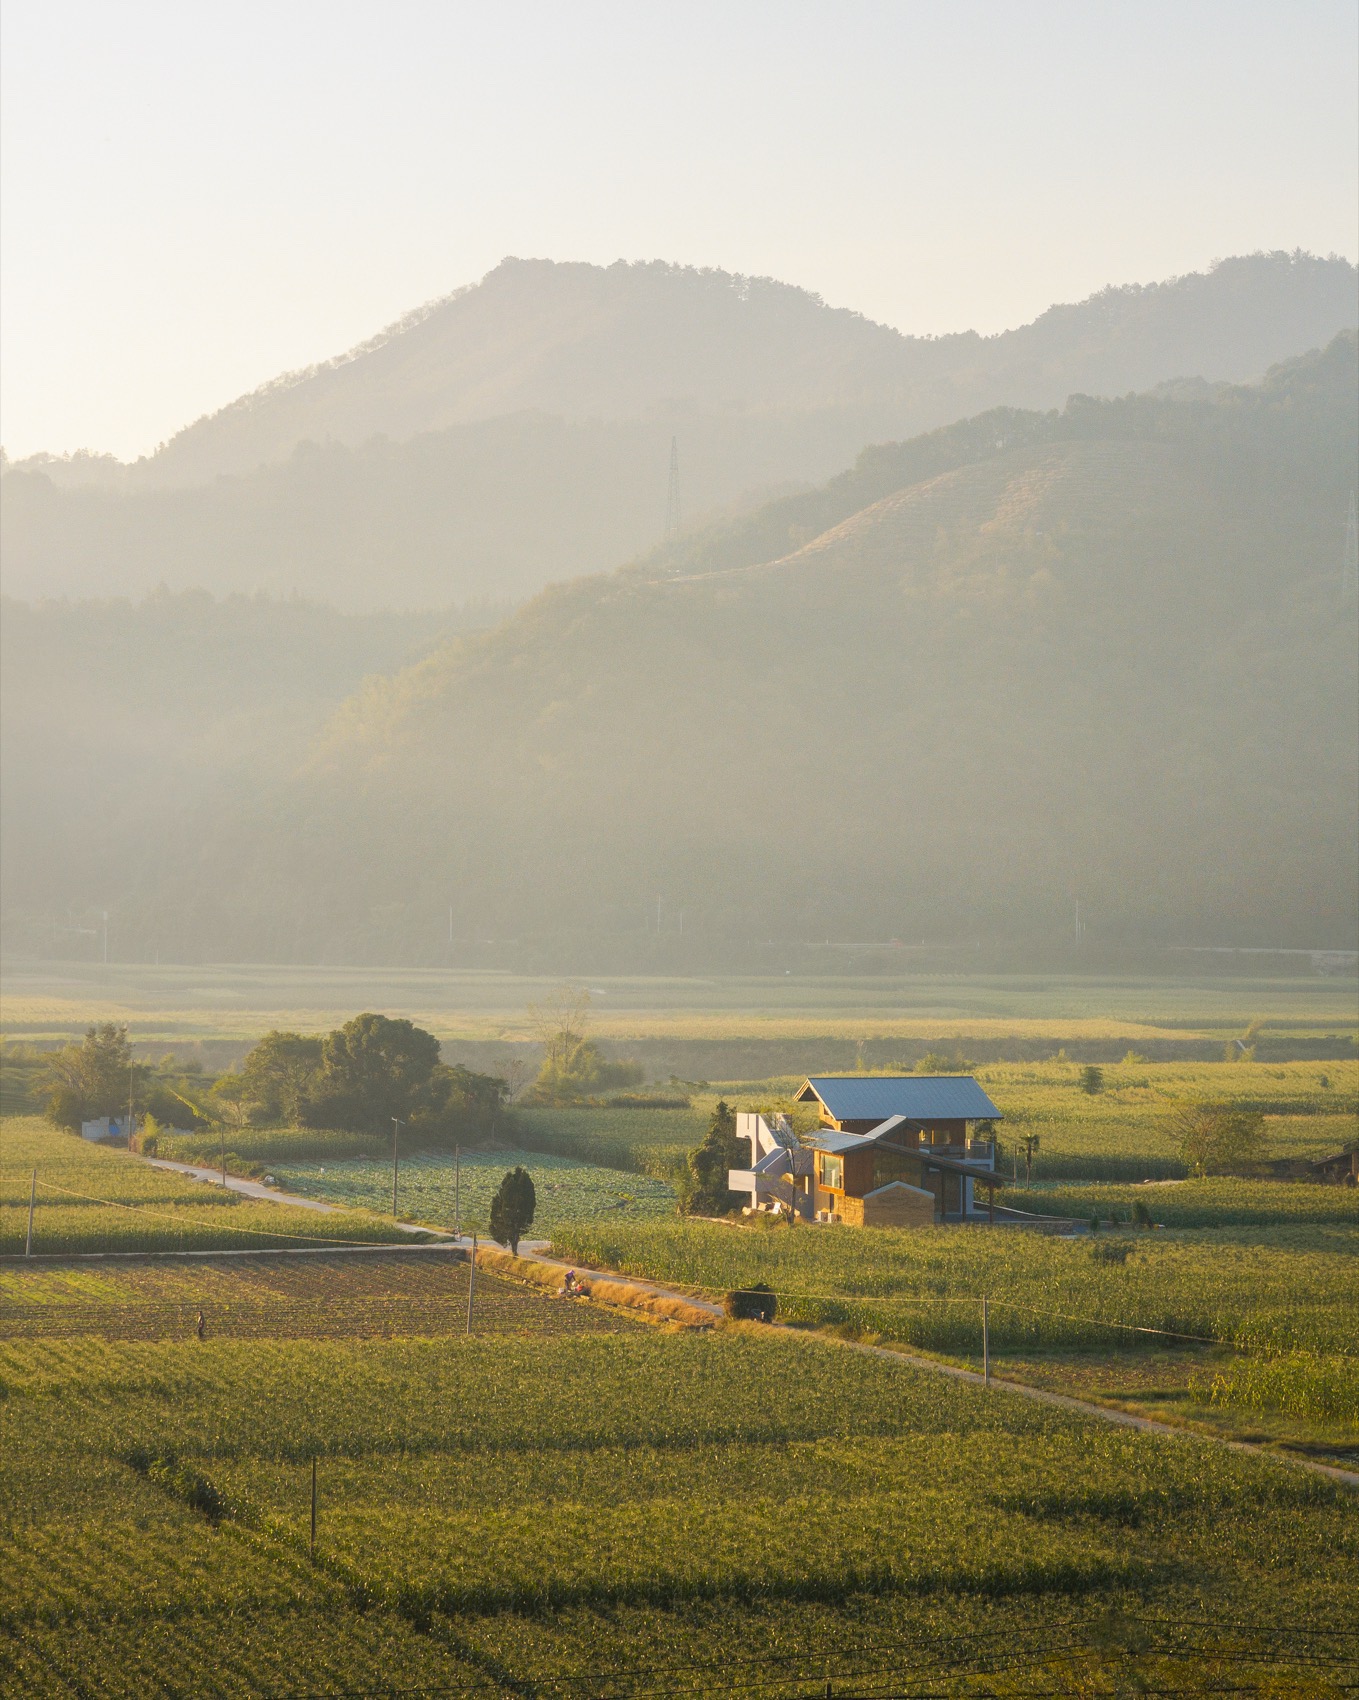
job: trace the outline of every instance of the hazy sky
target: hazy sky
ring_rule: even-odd
[[[603,261],[657,257],[779,277],[911,332],[1006,328],[1112,282],[1149,281],[1262,247],[1357,254],[1359,25],[1354,0],[1073,0],[497,0],[271,1],[5,0],[3,31],[3,438],[11,454],[90,447],[132,456],[269,377],[347,348],[413,306],[485,274],[504,254]]]

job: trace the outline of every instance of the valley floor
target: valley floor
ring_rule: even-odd
[[[627,1697],[732,1693],[771,1696],[936,1694],[1345,1693],[1359,1643],[1339,1606],[1359,1557],[1359,1506],[1350,1492],[1296,1469],[1192,1439],[1168,1441],[955,1382],[901,1362],[749,1325],[683,1332],[556,1300],[483,1276],[486,1307],[471,1338],[446,1322],[464,1315],[466,1270],[405,1256],[320,1281],[316,1265],[183,1266],[6,1273],[0,1317],[4,1687],[34,1695],[270,1696],[439,1694]],[[319,1485],[315,1556],[310,1547],[311,1462]],[[213,1319],[205,1340],[191,1331],[189,1306]]]

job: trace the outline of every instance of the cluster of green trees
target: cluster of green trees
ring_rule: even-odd
[[[139,1084],[126,1027],[110,1022],[88,1028],[82,1042],[69,1044],[41,1059],[35,1087],[50,1119],[59,1126],[78,1133],[83,1122],[108,1117],[121,1118],[145,1108],[144,1082]]]
[[[424,1143],[446,1142],[462,1136],[492,1136],[503,1121],[508,1089],[505,1080],[441,1062],[438,1039],[412,1022],[367,1012],[322,1037],[275,1030],[265,1035],[248,1053],[238,1077],[224,1085],[247,1107],[253,1120],[277,1120],[307,1126],[386,1131],[394,1118]]]
[[[504,1120],[508,1090],[505,1080],[441,1063],[438,1039],[408,1021],[365,1012],[325,1036],[271,1030],[250,1050],[240,1070],[208,1083],[136,1063],[125,1027],[111,1022],[90,1028],[82,1039],[48,1055],[41,1065],[36,1089],[51,1121],[76,1132],[84,1121],[128,1114],[170,1124],[268,1125],[274,1123],[388,1133],[395,1118],[410,1137],[428,1145],[496,1135]]]
[[[596,1043],[587,1037],[590,1014],[590,993],[585,987],[563,986],[541,1004],[530,1006],[529,1017],[543,1045],[543,1061],[525,1101],[542,1104],[567,1104],[588,1101],[603,1093],[641,1085],[646,1072],[638,1062],[605,1058]]]

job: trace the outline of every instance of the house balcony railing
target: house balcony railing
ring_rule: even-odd
[[[958,1161],[964,1161],[986,1168],[995,1168],[995,1146],[992,1140],[968,1140],[964,1143],[923,1143],[919,1148],[924,1155],[932,1154]]]

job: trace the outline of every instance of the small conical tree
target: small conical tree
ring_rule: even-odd
[[[531,1177],[523,1167],[517,1167],[505,1175],[492,1201],[490,1212],[490,1230],[492,1237],[517,1255],[519,1240],[533,1222],[536,1208],[536,1195]]]
[[[689,1213],[714,1216],[723,1214],[734,1206],[739,1197],[728,1190],[727,1179],[729,1169],[743,1166],[737,1147],[735,1114],[724,1101],[720,1101],[715,1109],[704,1143],[689,1155],[688,1163],[690,1175],[684,1206]]]

